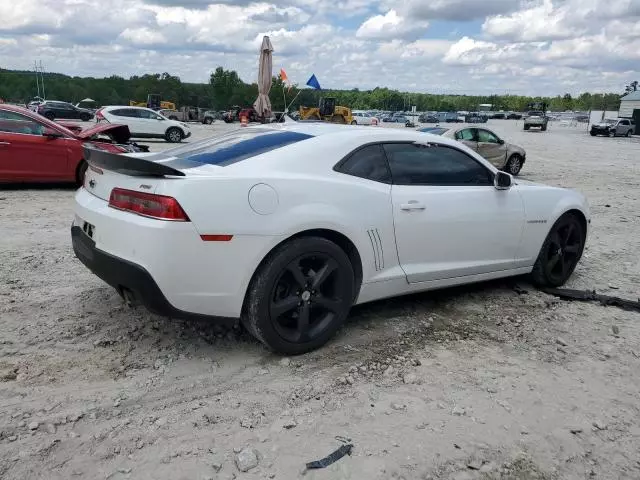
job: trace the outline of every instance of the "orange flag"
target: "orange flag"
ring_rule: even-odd
[[[281,67],[280,74],[281,79],[284,83],[288,83],[288,77],[285,71]]]

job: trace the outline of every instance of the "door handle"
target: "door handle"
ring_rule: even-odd
[[[9,146],[12,145],[8,142],[0,142],[0,147],[5,146]]]
[[[418,210],[425,210],[427,206],[414,200],[411,201],[410,201],[406,204],[402,204],[400,205],[400,209],[405,211]]]

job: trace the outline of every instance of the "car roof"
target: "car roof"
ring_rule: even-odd
[[[101,108],[105,109],[125,109],[123,108],[132,109],[149,110],[153,111],[153,110],[146,107],[133,106],[121,105],[112,105],[103,107]],[[167,110],[169,109],[165,109],[163,110]]]

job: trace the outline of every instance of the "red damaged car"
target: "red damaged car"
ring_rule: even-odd
[[[127,125],[99,124],[92,128],[80,131],[67,128],[63,125],[51,121],[30,110],[16,106],[0,104],[0,182],[75,182],[82,185],[87,165],[83,158],[83,145],[90,142],[93,147],[116,153],[146,151],[149,149],[129,142],[130,134]]]

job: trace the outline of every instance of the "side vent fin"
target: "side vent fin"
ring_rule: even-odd
[[[384,253],[382,241],[378,229],[369,229],[367,231],[371,244],[373,253],[374,261],[374,267],[376,271],[380,271],[384,269]]]

